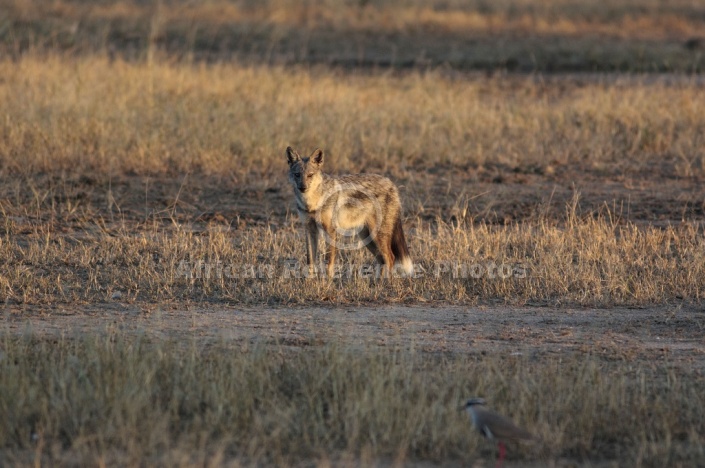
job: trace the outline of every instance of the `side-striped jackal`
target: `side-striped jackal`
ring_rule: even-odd
[[[307,262],[310,272],[314,274],[317,256],[318,234],[322,234],[328,243],[327,262],[327,276],[332,279],[335,271],[335,259],[337,250],[350,247],[349,240],[353,235],[356,249],[364,245],[371,252],[382,267],[383,276],[389,277],[393,271],[409,276],[413,275],[414,268],[407,246],[401,220],[401,205],[398,189],[392,181],[379,175],[367,174],[332,176],[323,173],[321,169],[324,161],[323,150],[317,149],[308,157],[302,158],[291,147],[287,147],[286,152],[289,168],[289,180],[293,187],[297,209],[305,229],[307,244]]]

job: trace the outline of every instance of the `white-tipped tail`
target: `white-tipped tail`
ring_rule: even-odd
[[[401,276],[413,276],[414,268],[405,239],[403,228],[401,222],[401,218],[398,216],[395,222],[391,240],[391,249],[395,259],[395,263],[394,268],[396,273],[401,273]]]

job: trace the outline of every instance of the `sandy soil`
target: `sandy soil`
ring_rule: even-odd
[[[31,332],[45,336],[79,336],[87,332],[118,330],[130,333],[143,333],[156,338],[196,338],[206,340],[222,340],[245,344],[262,343],[298,348],[337,342],[355,346],[412,346],[425,352],[445,352],[465,354],[488,354],[523,355],[532,358],[564,353],[596,354],[609,360],[636,361],[666,360],[675,366],[684,366],[705,373],[705,306],[670,305],[644,308],[619,308],[603,309],[581,308],[418,306],[277,308],[263,307],[250,308],[230,307],[206,308],[200,307],[148,308],[116,302],[82,307],[30,308],[6,308],[1,316],[0,326],[13,333]]]

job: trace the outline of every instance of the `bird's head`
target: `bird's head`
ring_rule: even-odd
[[[478,405],[486,406],[486,401],[482,398],[472,398],[468,400],[458,409],[461,410],[467,410],[472,407]]]
[[[478,405],[486,406],[486,401],[482,398],[472,398],[466,401],[464,408],[468,408],[473,406]]]

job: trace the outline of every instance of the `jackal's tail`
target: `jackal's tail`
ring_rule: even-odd
[[[405,276],[413,276],[414,268],[412,260],[410,256],[403,229],[400,216],[398,216],[394,225],[391,241],[391,249],[395,259],[395,271],[398,267]]]

